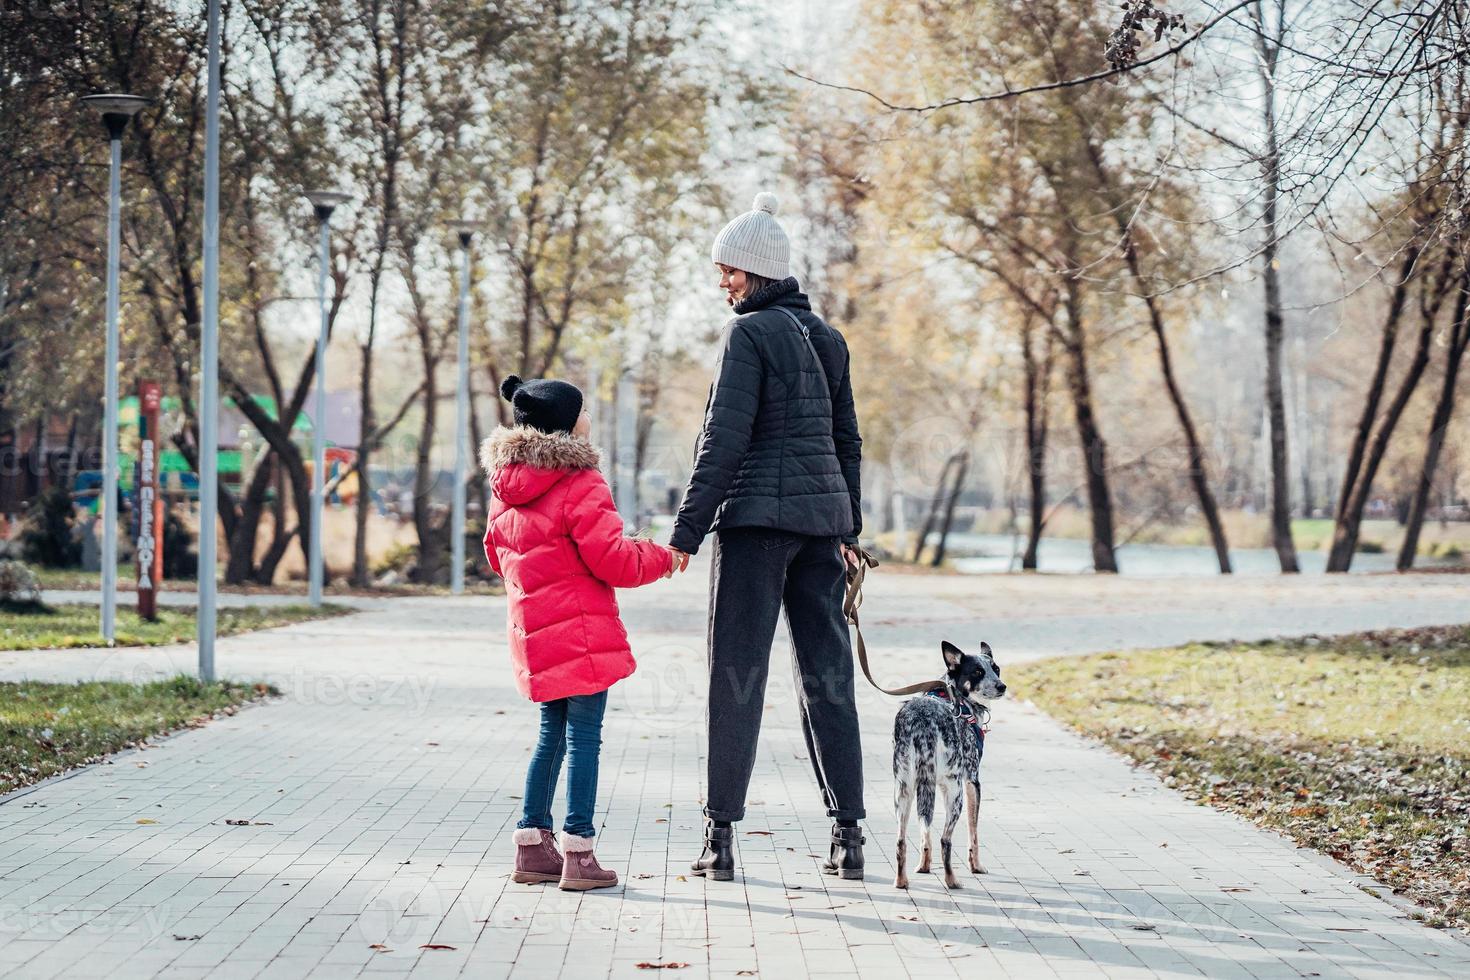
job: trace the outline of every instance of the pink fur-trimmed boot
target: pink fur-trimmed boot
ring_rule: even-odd
[[[600,867],[593,851],[595,838],[571,835],[564,832],[561,836],[561,841],[564,857],[560,880],[560,889],[571,891],[583,891],[616,886],[618,882],[617,873]]]
[[[533,828],[517,828],[514,832],[513,839],[517,847],[515,867],[512,877],[513,881],[521,883],[547,883],[561,880],[563,865],[563,857],[557,849],[553,832],[547,829]]]

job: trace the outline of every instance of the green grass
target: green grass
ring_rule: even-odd
[[[99,632],[99,606],[87,604],[63,604],[55,606],[27,607],[11,605],[0,606],[0,651],[94,647],[104,645]],[[115,640],[118,646],[153,646],[190,641],[196,636],[195,611],[192,607],[159,607],[157,622],[149,622],[140,618],[134,608],[120,603],[117,613]],[[217,631],[219,635],[229,635],[344,614],[353,611],[347,607],[328,605],[317,608],[303,604],[275,607],[217,608]]]
[[[0,793],[5,793],[75,767],[95,762],[103,757],[181,727],[201,725],[217,712],[234,713],[237,705],[276,693],[265,685],[247,686],[229,683],[204,684],[190,677],[183,676],[145,684],[94,682],[74,684],[34,682],[0,683]]]
[[[407,583],[359,588],[353,587],[342,577],[325,584],[325,595],[386,596],[404,596],[451,595],[449,586]],[[74,568],[48,568],[32,565],[33,570],[43,591],[56,590],[98,591],[101,584],[101,572],[89,572]],[[304,580],[290,580],[264,585],[254,582],[237,585],[220,582],[218,588],[221,593],[254,594],[307,595],[309,587]],[[504,595],[504,589],[498,580],[493,584],[467,575],[466,591],[473,594]],[[162,591],[177,593],[194,593],[198,579],[190,577],[186,579],[165,579]],[[130,565],[120,566],[118,578],[119,591],[130,596],[134,591],[132,581],[137,569]]]
[[[1235,811],[1367,873],[1425,906],[1428,922],[1470,927],[1470,747],[1470,627],[1446,627],[1254,644],[1192,645],[1171,649],[1059,659],[1014,667],[1006,672],[1012,690],[1089,735],[1100,738],[1200,802]]]

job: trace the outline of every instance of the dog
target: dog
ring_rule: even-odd
[[[908,888],[906,871],[907,825],[912,802],[916,802],[924,844],[919,872],[929,873],[931,861],[931,831],[935,810],[936,785],[942,791],[946,814],[940,840],[946,887],[959,888],[952,866],[952,837],[966,801],[969,807],[970,871],[985,874],[979,860],[978,820],[981,789],[979,769],[983,748],[983,725],[990,715],[984,702],[1003,697],[1006,688],[990,647],[982,642],[979,654],[967,654],[946,640],[941,646],[946,668],[943,691],[912,698],[901,706],[895,719],[893,765],[898,826],[896,888]]]

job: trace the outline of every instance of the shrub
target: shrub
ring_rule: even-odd
[[[33,500],[25,515],[22,533],[22,555],[25,561],[45,567],[58,568],[76,567],[81,562],[81,545],[73,501],[69,492],[60,486],[53,486],[46,489]]]
[[[22,606],[33,607],[41,607],[41,591],[37,577],[31,569],[21,562],[12,560],[0,560],[0,607],[9,608]]]
[[[407,573],[408,569],[416,563],[417,553],[417,545],[411,543],[393,544],[379,560],[372,564],[371,569],[374,576],[382,576],[390,572]]]
[[[171,508],[165,511],[163,550],[163,574],[166,579],[188,579],[197,576],[198,568],[198,556],[196,551],[192,550],[193,536],[183,522]]]

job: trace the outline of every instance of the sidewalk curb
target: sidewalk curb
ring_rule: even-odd
[[[1166,784],[1156,771],[1142,766],[1133,758],[1119,751],[1102,739],[1083,732],[1055,717],[1027,699],[1021,703],[1084,742],[1102,749],[1121,761],[1137,774],[1146,776],[1154,781],[1160,790],[1176,795],[1192,805],[1208,808],[1256,831],[1267,833],[1293,848],[1303,858],[1395,909],[1405,918],[1418,921],[1423,928],[1447,935],[1470,948],[1470,935],[1462,929],[1433,927],[1422,921],[1425,908],[1395,892],[1392,887],[1318,851],[1300,844],[1285,834],[1273,828],[1260,825],[1232,811],[1197,800]]]
[[[102,766],[115,764],[117,760],[149,750],[137,745],[110,753],[95,761],[78,765],[36,782],[0,795],[0,808],[51,785],[60,783]],[[278,700],[284,700],[284,694],[274,694],[237,703],[235,715],[226,715],[223,719],[211,714],[209,724],[239,716],[247,709],[260,707]],[[150,748],[206,727],[185,725],[146,739],[144,744]]]

